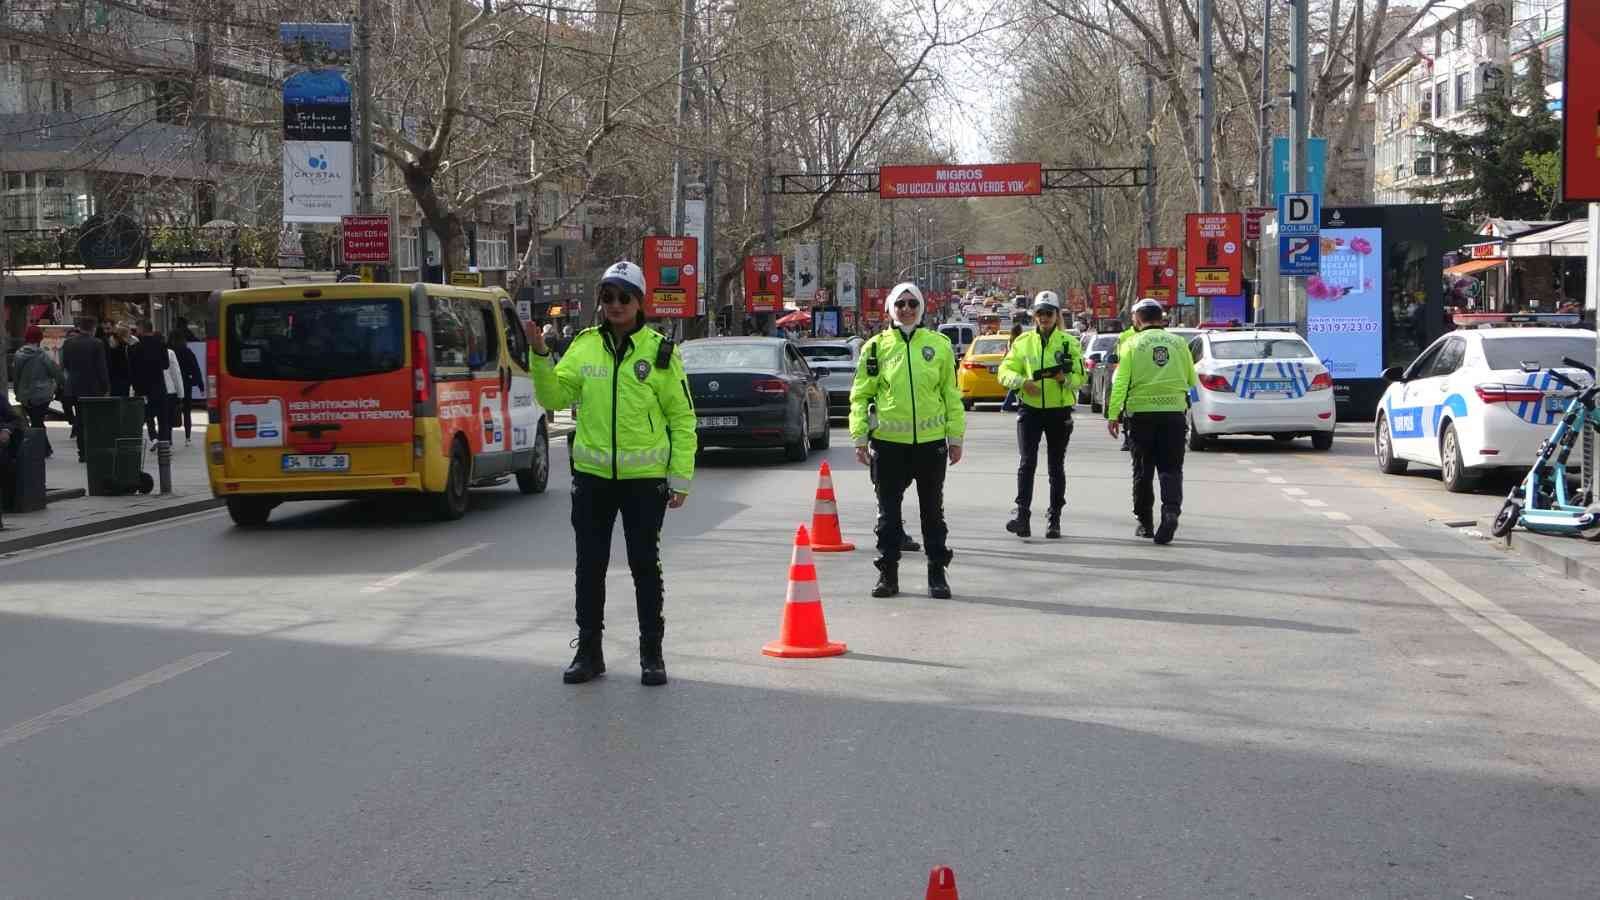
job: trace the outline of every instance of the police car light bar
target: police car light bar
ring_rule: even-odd
[[[1452,317],[1456,327],[1463,329],[1499,327],[1575,327],[1581,324],[1581,316],[1576,313],[1457,313]]]

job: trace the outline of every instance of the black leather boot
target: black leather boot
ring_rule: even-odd
[[[1164,545],[1171,542],[1178,528],[1178,514],[1174,512],[1170,513],[1164,511],[1161,516],[1160,523],[1153,536],[1155,543]]]
[[[1135,533],[1135,537],[1144,538],[1154,538],[1154,529],[1151,522],[1147,519],[1139,519]]]
[[[571,646],[576,647],[577,651],[571,663],[563,673],[563,683],[572,684],[583,683],[604,674],[606,670],[602,647],[602,632],[596,631],[581,631],[578,637],[572,641]]]
[[[641,635],[640,643],[641,684],[652,686],[665,685],[668,680],[662,650],[662,637],[658,635],[647,636]]]
[[[945,566],[941,564],[932,563],[928,564],[928,577],[930,596],[936,599],[949,599],[953,596],[945,574]]]
[[[1061,513],[1060,509],[1051,509],[1048,516],[1047,529],[1045,536],[1048,539],[1059,539],[1061,536],[1060,524],[1061,518]]]
[[[899,593],[898,576],[898,562],[876,561],[875,565],[880,571],[879,579],[871,592],[872,597],[884,598],[895,596]]]
[[[1030,515],[1029,510],[1019,507],[1014,512],[1013,518],[1005,524],[1006,530],[1020,538],[1027,538],[1031,536],[1031,529],[1029,521]]]

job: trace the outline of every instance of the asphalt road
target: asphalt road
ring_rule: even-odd
[[[0,559],[0,897],[920,897],[930,865],[953,865],[964,897],[1592,897],[1600,895],[1600,771],[1600,616],[1590,592],[1448,527],[1424,507],[1445,494],[1435,481],[1378,477],[1358,428],[1329,454],[1248,440],[1189,457],[1187,508],[1177,542],[1165,549],[1131,537],[1126,459],[1085,409],[1071,447],[1066,540],[1021,542],[1002,531],[1014,485],[1013,418],[994,411],[972,413],[967,459],[949,473],[955,600],[928,599],[917,558],[907,560],[901,597],[871,599],[871,488],[838,431],[832,460],[845,531],[862,549],[817,559],[830,631],[851,653],[816,662],[767,659],[758,651],[778,630],[793,529],[810,515],[816,468],[754,453],[710,453],[687,508],[671,513],[664,533],[670,686],[639,686],[631,588],[619,537],[613,556],[607,678],[576,688],[559,683],[573,633],[567,491],[523,498],[510,486],[478,493],[466,520],[442,525],[390,503],[281,506],[267,531],[239,532],[216,512]]]

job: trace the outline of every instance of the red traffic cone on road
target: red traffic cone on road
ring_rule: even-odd
[[[819,483],[816,491],[811,532],[815,542],[811,548],[817,552],[837,552],[854,551],[854,543],[845,542],[842,537],[830,467],[824,460],[819,468]]]
[[[959,900],[953,869],[947,866],[936,866],[930,872],[925,900]]]
[[[762,651],[765,655],[783,658],[816,658],[843,654],[847,649],[845,643],[829,642],[810,542],[806,527],[798,526],[789,573],[787,593],[779,639],[763,646]]]

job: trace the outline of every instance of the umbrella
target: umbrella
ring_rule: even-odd
[[[786,327],[805,325],[809,325],[812,317],[809,311],[804,309],[795,311],[776,320],[776,325],[780,327]]]

